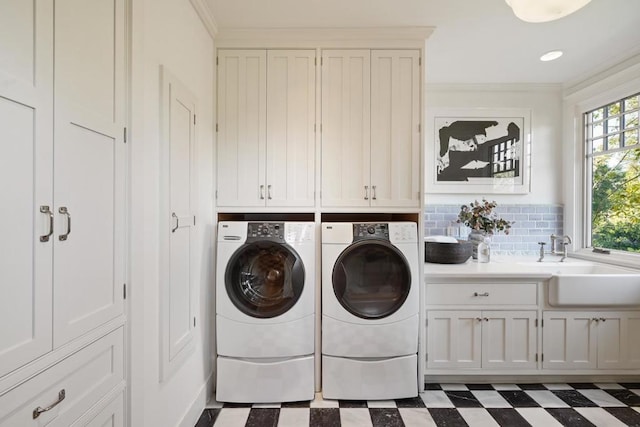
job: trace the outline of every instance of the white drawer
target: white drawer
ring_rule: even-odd
[[[123,359],[123,329],[119,328],[97,341],[82,349],[9,391],[0,397],[0,427],[29,426],[65,427],[69,426],[124,380]],[[42,413],[34,419],[34,410],[50,406],[60,400],[52,409]],[[64,390],[64,399],[60,399],[62,390]]]
[[[71,425],[71,427],[122,427],[125,425],[124,420],[124,413],[125,401],[124,390],[122,390],[114,397],[113,397],[105,404],[98,405],[97,408],[93,408],[81,418]]]
[[[437,283],[426,285],[426,297],[425,301],[426,305],[537,305],[537,283],[491,283],[487,284],[467,283]]]

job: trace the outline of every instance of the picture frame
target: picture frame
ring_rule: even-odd
[[[485,194],[526,194],[530,192],[531,123],[531,110],[518,108],[443,108],[429,111],[427,115],[427,130],[426,193]]]

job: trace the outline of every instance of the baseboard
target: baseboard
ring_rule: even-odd
[[[213,389],[214,383],[214,374],[213,369],[209,376],[198,392],[194,400],[180,422],[178,427],[192,427],[196,424],[202,413],[210,397],[210,393]]]

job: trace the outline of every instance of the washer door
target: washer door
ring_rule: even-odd
[[[385,240],[368,239],[356,242],[345,249],[338,258],[334,266],[332,276],[333,289],[339,303],[350,313],[360,318],[367,319],[378,319],[386,317],[394,313],[402,306],[410,291],[411,285],[411,279],[410,268],[406,259],[400,251]]]
[[[225,277],[225,283],[227,294],[234,305],[242,312],[250,316],[258,318],[270,318],[279,316],[293,307],[303,292],[305,275],[303,263],[294,249],[285,244],[267,241],[258,241],[243,245],[232,255],[226,268]]]

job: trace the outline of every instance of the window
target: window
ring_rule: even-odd
[[[587,230],[587,246],[630,252],[640,252],[640,154],[639,133],[640,93],[585,113],[586,168],[587,174],[587,211],[590,217],[586,218]]]

